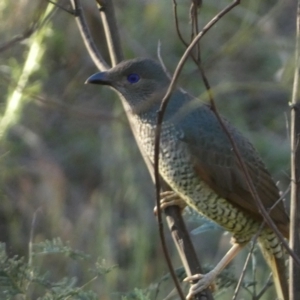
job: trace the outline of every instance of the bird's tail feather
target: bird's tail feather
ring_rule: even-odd
[[[288,300],[289,298],[289,293],[287,277],[286,270],[286,266],[284,257],[282,254],[282,257],[278,258],[274,255],[262,245],[260,245],[262,250],[263,255],[271,269],[278,300]]]

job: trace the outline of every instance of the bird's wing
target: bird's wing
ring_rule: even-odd
[[[183,118],[180,125],[184,133],[181,137],[181,142],[188,149],[195,170],[199,177],[221,196],[250,214],[255,218],[259,220],[263,219],[254,200],[249,188],[240,164],[233,150],[230,142],[215,116],[208,107],[192,113]],[[244,161],[259,197],[266,209],[270,209],[279,198],[279,191],[258,154],[249,141],[232,126],[228,121],[224,119],[226,125],[239,150],[241,156]],[[280,202],[273,209],[270,215],[284,235],[288,237],[288,226],[289,220],[285,212],[282,202]],[[193,126],[188,125],[188,121],[193,120]]]

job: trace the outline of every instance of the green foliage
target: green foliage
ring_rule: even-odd
[[[146,292],[142,290],[136,288],[133,292],[126,296],[122,296],[122,300],[150,300],[151,298],[149,296],[149,292]]]
[[[23,295],[24,299],[33,299],[31,295],[36,295],[35,290],[39,290],[39,299],[47,300],[74,299],[88,300],[99,299],[96,293],[90,290],[86,290],[85,287],[99,278],[111,272],[117,266],[107,266],[104,261],[97,261],[94,267],[89,271],[93,276],[88,282],[79,287],[76,277],[65,277],[58,281],[51,281],[49,272],[44,273],[43,269],[36,267],[34,258],[29,264],[23,257],[14,256],[12,259],[7,256],[5,244],[1,242],[0,247],[0,295],[1,299],[11,299],[17,295]],[[33,256],[48,256],[54,254],[58,254],[63,255],[77,261],[82,260],[88,260],[90,257],[81,251],[74,250],[68,245],[64,245],[60,239],[56,238],[51,241],[49,240],[34,245]]]
[[[33,256],[37,255],[52,254],[62,254],[75,260],[83,259],[87,259],[90,257],[83,252],[78,250],[74,250],[68,245],[64,245],[60,238],[57,238],[52,240],[47,240],[43,242],[37,243],[39,244],[34,245],[32,254]]]
[[[0,246],[0,293],[1,299],[10,299],[14,296],[18,294],[23,294],[23,289],[25,285],[28,281],[31,276],[31,270],[29,266],[24,262],[24,258],[19,258],[15,256],[12,258],[8,258],[6,253],[5,244],[1,243]]]

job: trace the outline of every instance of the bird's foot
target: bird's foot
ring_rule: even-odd
[[[197,281],[197,282],[191,285],[188,295],[187,294],[186,299],[192,299],[194,295],[206,289],[206,288],[210,288],[213,292],[215,289],[215,285],[214,281],[216,277],[217,273],[213,270],[205,274],[197,274],[189,276],[184,279],[185,282],[190,281]]]
[[[167,192],[162,192],[160,195],[160,206],[161,210],[163,210],[170,206],[179,206],[180,210],[183,211],[187,204],[186,203],[180,196],[173,191],[165,191]],[[155,206],[154,209],[154,214],[157,215],[157,206]]]

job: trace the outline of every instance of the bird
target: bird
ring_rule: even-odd
[[[212,285],[215,278],[244,247],[260,229],[263,219],[247,183],[240,163],[229,138],[209,103],[204,102],[193,96],[180,87],[176,87],[173,91],[165,111],[161,127],[161,132],[159,148],[159,173],[173,190],[162,195],[162,207],[175,204],[183,207],[187,205],[203,216],[215,222],[232,234],[231,247],[220,262],[208,274],[195,274],[187,277],[185,281],[199,280],[191,286],[186,299],[192,299],[194,295]],[[106,85],[117,91],[130,111],[133,125],[137,133],[137,138],[149,160],[154,163],[155,134],[157,123],[157,113],[160,108],[162,100],[170,84],[170,77],[160,62],[150,58],[135,58],[123,61],[106,71],[95,73],[87,79],[86,83],[93,84]],[[289,237],[289,218],[280,197],[280,192],[257,151],[247,138],[224,117],[220,116],[238,150],[239,154],[245,165],[258,195],[262,203],[280,232],[287,240]],[[261,230],[257,240],[263,255],[271,269],[278,299],[288,300],[288,288],[286,276],[284,255],[285,250],[279,238],[269,226],[265,225]]]

